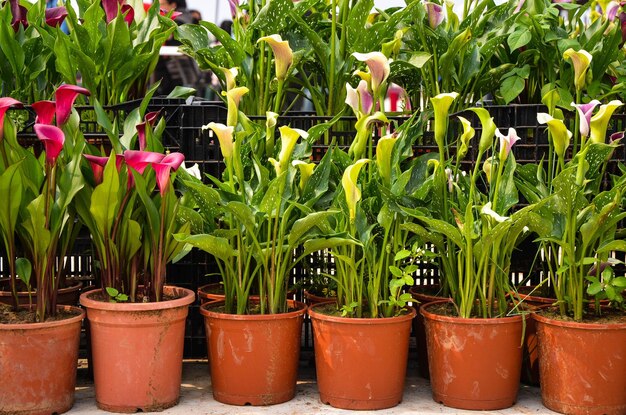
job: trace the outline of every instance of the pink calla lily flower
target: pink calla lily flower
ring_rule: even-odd
[[[509,128],[508,133],[506,136],[501,133],[497,129],[495,132],[496,136],[499,138],[500,142],[500,154],[499,152],[500,159],[503,163],[507,159],[510,152],[513,146],[516,142],[520,140],[519,136],[514,128]]]
[[[134,17],[135,13],[133,7],[127,4],[122,4],[121,7],[120,12],[124,17],[124,21],[128,24],[126,25],[130,26],[134,20]]]
[[[424,4],[426,8],[429,22],[429,26],[433,29],[437,27],[443,22],[444,18],[443,8],[441,5],[431,2],[425,2]]]
[[[73,85],[64,84],[57,88],[55,93],[56,107],[56,124],[61,126],[66,123],[71,113],[72,107],[79,93],[88,96],[91,94],[87,89]]]
[[[165,156],[160,153],[145,151],[130,150],[126,150],[124,153],[124,159],[127,165],[138,172],[138,173],[143,174],[147,166],[155,163],[159,163],[163,160]]]
[[[358,60],[367,64],[371,77],[371,88],[374,95],[377,95],[381,85],[387,80],[390,72],[390,63],[386,56],[380,52],[372,52],[364,54],[355,52],[352,55]]]
[[[16,33],[19,29],[20,23],[24,28],[24,29],[28,27],[27,13],[28,11],[25,7],[19,4],[19,0],[9,0],[12,16],[11,26]]]
[[[146,125],[154,126],[159,115],[160,115],[161,111],[151,112],[145,115],[145,121],[141,123],[137,124],[136,128],[138,133],[138,139],[141,152],[146,148],[147,144],[146,135]]]
[[[614,21],[620,8],[621,7],[619,2],[612,0],[614,1],[610,1],[606,6],[606,8],[604,11],[604,15],[608,21]]]
[[[91,167],[94,177],[96,185],[102,183],[103,179],[104,168],[106,165],[109,159],[108,157],[104,157],[84,154],[85,159],[87,159]]]
[[[154,126],[155,123],[161,113],[161,110],[157,111],[155,111],[147,113],[144,118],[146,122],[147,122],[152,126]]]
[[[288,42],[288,41],[282,39],[280,35],[275,34],[270,36],[265,36],[258,39],[257,43],[262,42],[268,43],[273,50],[275,63],[276,77],[279,81],[284,81],[293,62],[293,52]]]
[[[228,0],[229,2],[230,9],[233,20],[237,17],[237,10],[239,6],[239,0]]]
[[[580,123],[580,132],[582,137],[588,137],[590,132],[590,124],[592,116],[593,111],[597,105],[600,105],[600,101],[596,100],[593,100],[586,104],[576,104],[572,102],[571,105],[575,107],[579,115]]]
[[[118,14],[120,6],[124,4],[125,0],[102,0],[101,3],[102,7],[104,8],[106,19],[107,24],[116,18]]]
[[[177,19],[181,14],[182,16],[182,12],[175,11],[171,11],[171,13],[170,18],[173,20]],[[168,16],[170,12],[169,12],[164,9],[159,9],[160,15],[163,16]]]
[[[63,147],[65,139],[63,131],[59,128],[53,125],[37,124],[33,127],[39,140],[43,143],[46,155],[46,161],[48,165],[54,165]]]
[[[176,171],[184,161],[184,155],[178,152],[174,152],[169,154],[163,158],[161,162],[157,163],[152,163],[152,166],[155,171],[156,175],[157,185],[159,188],[161,196],[164,196],[169,186],[170,180],[170,174],[171,170]]]
[[[14,107],[21,107],[24,105],[19,101],[10,97],[2,97],[0,100],[0,140],[2,137],[3,124],[5,115],[9,108]]]
[[[67,9],[63,6],[58,6],[60,7],[56,7],[50,8],[45,10],[45,20],[47,25],[54,27],[58,27],[65,19],[68,15]]]
[[[49,101],[45,100],[43,101],[39,101],[32,104],[32,107],[36,114],[35,124],[52,124],[55,115],[56,107],[56,103],[53,101]]]

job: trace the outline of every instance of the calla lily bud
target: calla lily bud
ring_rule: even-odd
[[[370,126],[376,122],[385,123],[389,122],[384,113],[378,111],[371,116],[359,118],[355,125],[357,131],[356,136],[349,149],[349,155],[358,158],[363,156],[368,143],[371,138],[371,130]]]
[[[624,104],[618,100],[612,100],[607,104],[601,105],[599,111],[590,119],[590,141],[593,143],[605,143],[606,139],[606,133],[609,121],[612,115],[616,109]]]
[[[580,123],[580,133],[582,137],[588,137],[590,132],[590,125],[592,113],[596,106],[600,104],[600,101],[596,100],[592,100],[592,101],[586,104],[576,104],[572,102],[571,105],[576,108],[577,112],[579,116]]]
[[[439,148],[439,151],[442,152],[445,145],[445,139],[447,128],[449,109],[454,100],[458,97],[458,93],[455,92],[451,93],[442,93],[430,99],[434,109],[434,124],[435,122],[434,130],[435,140]]]
[[[495,134],[497,127],[492,116],[491,118],[487,109],[481,108],[470,108],[479,118],[482,128],[480,140],[479,145],[479,152],[482,153],[486,152],[492,145]]]
[[[134,17],[135,13],[133,7],[128,4],[124,4],[121,6],[120,13],[124,16],[124,20],[127,24],[130,28],[130,26],[134,20]]]
[[[103,8],[104,8],[107,25],[109,23],[117,17],[119,9],[124,3],[124,0],[102,0],[101,3]]]
[[[358,202],[361,198],[361,192],[357,183],[359,174],[361,169],[370,160],[366,159],[360,159],[353,164],[347,167],[342,178],[342,186],[344,190],[349,213],[350,223],[354,222],[356,215],[356,207]]]
[[[307,163],[300,160],[294,160],[292,163],[293,166],[299,169],[300,175],[300,179],[299,186],[301,191],[304,191],[306,185],[314,170],[316,165],[313,163]]]
[[[572,134],[567,128],[563,122],[564,121],[554,118],[546,113],[537,113],[537,119],[540,124],[547,124],[550,132],[551,133],[555,151],[557,155],[562,160],[569,145]]]
[[[69,118],[72,110],[72,107],[78,95],[81,94],[87,96],[91,95],[87,89],[73,85],[64,84],[64,85],[59,86],[55,92],[56,110],[56,121],[57,125],[61,126],[65,124]]]
[[[170,19],[174,20],[181,16],[184,13],[172,10],[168,11],[167,11],[164,9],[159,9],[159,13],[161,16],[168,17],[168,15]]]
[[[274,154],[274,148],[275,136],[274,138],[275,131],[275,127],[277,124],[278,114],[271,111],[266,111],[266,153],[268,157]]]
[[[63,5],[58,7],[47,8],[45,11],[45,20],[47,25],[54,27],[58,27],[65,19],[68,15],[67,9]]]
[[[459,160],[465,157],[469,149],[469,143],[471,139],[475,136],[475,131],[472,127],[470,121],[463,117],[459,116],[458,119],[460,120],[463,127],[463,132],[460,138],[461,145],[458,151],[458,155],[457,157]]]
[[[14,32],[18,32],[20,24],[25,30],[29,24],[27,18],[28,10],[23,6],[19,4],[19,0],[9,0],[12,16],[11,25],[14,31]]]
[[[233,21],[236,20],[237,15],[238,15],[239,4],[239,0],[228,0],[229,2],[230,9],[232,18],[233,18]]]
[[[275,166],[277,176],[287,169],[295,146],[299,138],[308,138],[308,132],[298,129],[294,129],[287,126],[281,126],[279,129],[281,137],[281,149],[279,155],[278,166]]]
[[[233,156],[234,140],[233,136],[234,132],[234,126],[226,126],[220,123],[212,122],[202,127],[203,130],[210,129],[214,132],[218,139],[223,158],[229,163]]]
[[[236,126],[238,121],[239,103],[242,96],[249,92],[249,89],[246,87],[236,87],[226,92],[225,94],[227,98],[227,124],[230,126]]]
[[[276,126],[278,117],[279,115],[276,113],[271,111],[267,111],[266,114],[266,128],[273,128]]]
[[[379,173],[384,183],[389,186],[391,182],[392,160],[392,154],[394,146],[398,139],[398,138],[392,135],[387,135],[387,136],[380,138],[376,147],[376,161]]]
[[[482,170],[484,171],[488,183],[491,184],[492,178],[492,174],[494,161],[494,157],[489,157],[491,158],[486,159],[484,163],[483,162]]]
[[[509,217],[502,216],[500,215],[492,209],[492,204],[493,203],[489,202],[488,203],[484,205],[481,209],[481,214],[493,219],[494,220],[499,223],[503,222],[509,219]]]
[[[46,161],[48,165],[54,165],[59,155],[63,148],[65,137],[63,131],[59,128],[53,125],[37,124],[34,126],[34,130],[39,140],[43,143],[46,155]]]
[[[276,76],[279,81],[284,81],[286,77],[293,60],[293,52],[289,45],[288,41],[283,41],[280,35],[274,34],[276,35],[267,36],[259,38],[257,42],[267,42],[273,50],[275,62]]]
[[[503,162],[507,159],[512,147],[516,142],[520,140],[514,128],[509,128],[508,134],[506,136],[502,134],[497,130],[495,134],[499,138],[500,142],[500,151],[499,153],[500,161]]]
[[[574,68],[575,82],[575,86],[578,91],[582,90],[586,83],[586,75],[589,67],[592,60],[592,55],[584,50],[576,51],[570,48],[564,52],[563,57],[572,61],[572,64]]]
[[[431,29],[435,29],[437,27],[442,23],[444,19],[444,15],[443,8],[441,5],[431,2],[425,2],[424,5],[425,5],[428,17],[429,25]]]
[[[229,91],[237,86],[236,85],[236,78],[238,75],[238,68],[234,67],[229,69],[225,68],[220,68],[220,69],[224,75],[226,82],[226,90]]]
[[[377,96],[382,84],[387,80],[390,72],[390,63],[386,56],[381,52],[372,52],[364,54],[356,52],[352,54],[358,61],[365,62],[368,67],[371,78],[371,87],[374,96]]]

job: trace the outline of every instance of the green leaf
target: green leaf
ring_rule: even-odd
[[[408,62],[409,63],[419,69],[423,67],[432,57],[431,53],[425,52],[414,52],[409,59]]]
[[[223,46],[227,51],[231,58],[235,66],[241,66],[246,57],[245,52],[241,45],[231,37],[231,35],[220,28],[213,23],[205,21],[200,22],[200,24],[208,29],[216,38]]]
[[[320,251],[322,250],[336,248],[340,246],[353,245],[360,245],[359,242],[352,239],[341,237],[332,237],[330,238],[319,238],[307,240],[304,244],[304,251],[303,255],[307,255],[311,253]]]
[[[118,290],[112,287],[106,287],[105,289],[108,295],[113,298],[117,297],[120,294]]]
[[[326,211],[324,212],[313,212],[295,222],[292,227],[288,237],[288,243],[290,247],[296,247],[296,245],[301,243],[302,239],[312,228],[316,227],[320,228],[324,232],[330,232],[331,230],[326,219],[329,217],[339,212],[335,211]]]
[[[512,76],[505,79],[502,83],[500,88],[500,92],[503,98],[507,104],[516,99],[519,95],[524,90],[525,86],[525,81],[522,77],[516,76]]]
[[[601,246],[597,251],[598,255],[603,253],[617,251],[626,252],[626,241],[622,240],[613,240]]]
[[[115,216],[119,207],[119,175],[117,171],[116,164],[115,155],[111,156],[104,169],[102,183],[97,186],[92,193],[90,211],[101,235],[110,235],[112,228]]]
[[[277,34],[282,31],[290,23],[288,17],[289,13],[293,7],[293,0],[267,0],[264,6],[258,13],[250,27],[266,33],[269,35],[273,34]]]
[[[617,277],[611,280],[611,284],[615,287],[624,288],[626,288],[626,277]]]
[[[26,258],[17,258],[16,263],[16,271],[19,279],[28,287],[30,287],[30,282],[32,271],[32,265],[30,261]]]
[[[176,86],[167,96],[167,98],[181,98],[186,99],[196,94],[196,89],[190,87]]]
[[[21,162],[10,166],[4,171],[0,177],[0,194],[6,197],[5,201],[0,204],[0,230],[4,235],[6,241],[15,240],[15,229],[18,218],[20,207],[22,202],[23,188],[22,177],[20,167]]]
[[[524,28],[516,31],[510,34],[507,40],[507,42],[511,51],[512,52],[528,44],[532,40],[532,35],[531,31]]]
[[[598,282],[597,282],[589,285],[587,289],[587,294],[594,296],[603,291],[603,287],[602,283]]]
[[[228,239],[207,234],[195,235],[179,234],[175,234],[174,237],[177,241],[189,244],[204,251],[225,262],[237,255],[237,251],[232,248]]]

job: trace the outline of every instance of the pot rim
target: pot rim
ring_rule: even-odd
[[[403,322],[407,320],[411,320],[417,315],[415,308],[407,306],[406,309],[407,313],[397,316],[378,318],[373,318],[369,317],[363,318],[357,318],[336,316],[332,316],[324,314],[315,310],[314,308],[326,306],[330,303],[324,303],[316,304],[309,307],[308,314],[312,319],[322,320],[324,321],[343,324],[362,325],[383,325]]]
[[[18,323],[4,324],[0,323],[0,331],[21,330],[32,330],[45,329],[78,323],[79,323],[85,318],[85,310],[76,306],[62,305],[58,305],[57,310],[71,310],[79,313],[78,315],[68,318],[60,320],[39,322],[40,323]],[[27,305],[20,308],[28,307]]]
[[[204,317],[215,318],[225,320],[247,320],[262,321],[284,319],[295,317],[302,317],[306,312],[309,306],[299,301],[291,300],[287,300],[287,303],[297,308],[296,310],[285,313],[273,314],[243,315],[223,313],[209,310],[209,308],[218,307],[224,304],[225,300],[219,300],[206,303],[200,306],[199,310]]]
[[[604,323],[582,322],[567,321],[550,318],[540,313],[533,313],[533,317],[537,322],[548,325],[557,327],[591,331],[598,330],[622,330],[626,329],[626,323]]]
[[[72,285],[61,288],[58,289],[58,293],[64,293],[70,291],[78,290],[82,288],[84,284],[83,280],[76,279],[72,277],[69,277],[65,280],[72,283]],[[9,290],[0,290],[0,296],[8,295],[12,296],[11,291]],[[0,283],[9,282],[11,280],[7,277],[0,277]],[[28,295],[28,291],[18,291],[18,295]],[[36,288],[33,288],[32,293],[35,294],[36,292]]]
[[[158,302],[138,303],[113,303],[93,300],[90,297],[98,293],[100,290],[92,290],[81,294],[80,299],[80,304],[84,307],[100,310],[113,311],[150,311],[168,309],[179,307],[187,306],[195,301],[195,293],[188,289],[180,287],[166,285],[163,290],[164,294],[167,291],[175,291],[184,294],[182,297],[171,300]]]
[[[450,299],[441,300],[435,301],[425,304],[420,307],[420,312],[425,319],[443,322],[468,325],[491,325],[513,323],[522,320],[526,316],[521,314],[503,317],[489,318],[464,318],[456,316],[443,316],[428,311],[427,309],[432,306],[447,303],[453,303]]]

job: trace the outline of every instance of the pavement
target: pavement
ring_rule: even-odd
[[[198,361],[185,361],[183,365],[183,377],[179,404],[162,412],[164,414],[190,415],[195,414],[243,414],[248,415],[267,414],[278,415],[323,414],[345,414],[354,412],[333,408],[320,402],[315,379],[314,368],[303,359],[300,367],[298,384],[295,398],[287,403],[265,407],[233,406],[222,404],[213,399],[207,361]],[[360,414],[374,413],[383,414],[474,414],[477,412],[459,410],[445,407],[432,400],[430,387],[428,380],[418,377],[416,367],[408,366],[403,402],[396,407],[380,411],[353,411]],[[75,405],[67,414],[73,415],[92,414],[108,414],[98,409],[95,400],[93,383],[88,377],[84,362],[79,369]],[[539,388],[522,385],[519,392],[518,401],[514,407],[503,410],[479,412],[483,414],[535,414],[539,415],[555,413],[542,406]]]

